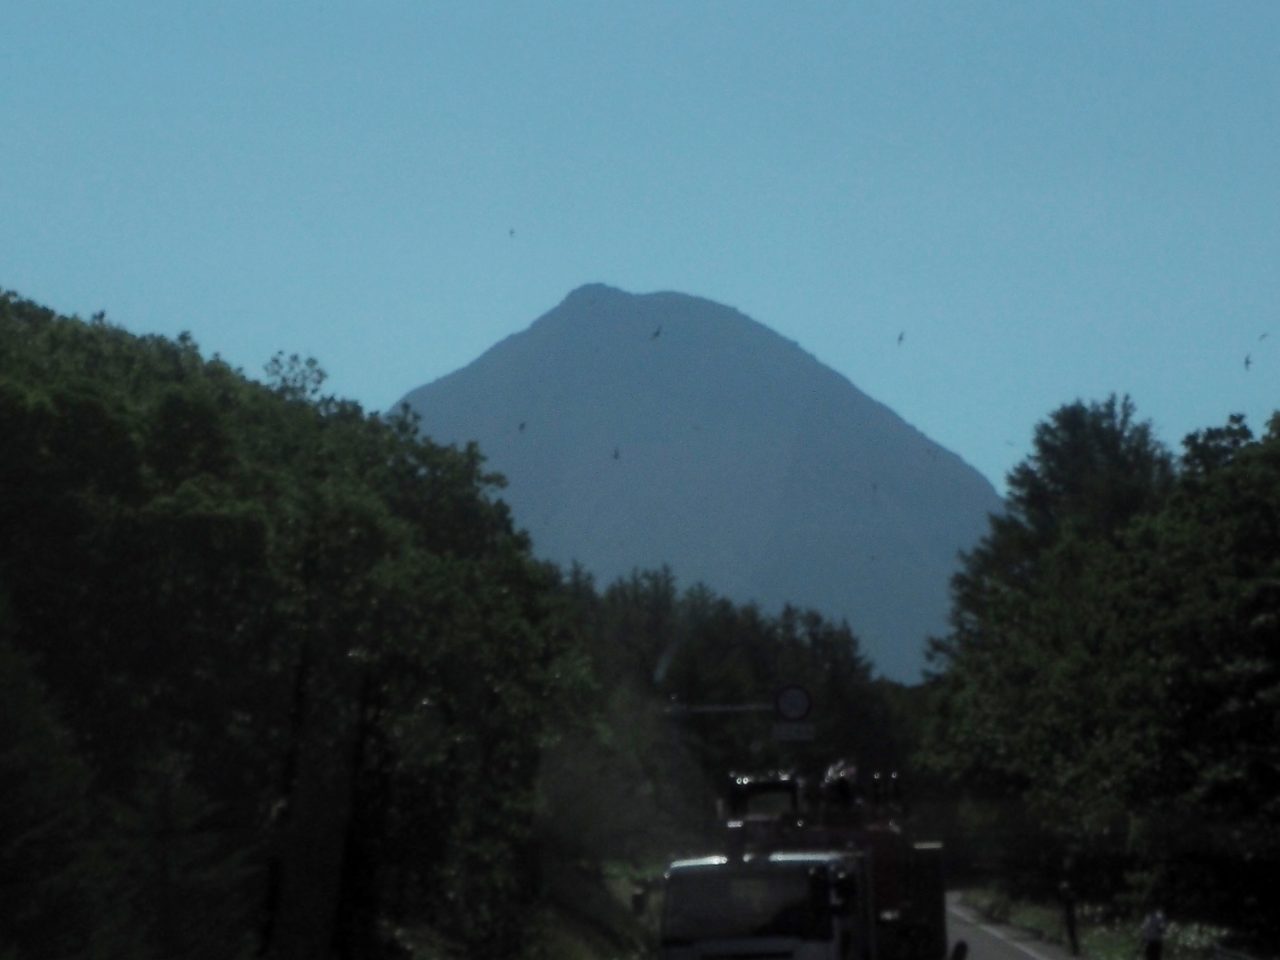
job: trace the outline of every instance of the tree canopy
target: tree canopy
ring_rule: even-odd
[[[933,648],[935,713],[927,746],[931,765],[979,794],[1023,800],[1037,839],[1009,838],[1006,853],[1029,853],[1021,866],[1050,884],[1065,875],[1099,897],[1159,898],[1187,910],[1257,927],[1265,870],[1280,864],[1280,720],[1280,434],[1279,419],[1256,441],[1240,417],[1188,437],[1178,460],[1154,441],[1149,426],[1135,421],[1132,403],[1112,397],[1101,404],[1070,403],[1036,428],[1033,453],[1009,475],[1009,505],[954,579],[953,631]]]
[[[265,387],[200,354],[192,341],[132,337],[102,321],[64,319],[11,295],[0,299],[0,427],[8,446],[0,465],[0,582],[6,599],[2,655],[23,750],[9,754],[14,776],[48,814],[39,822],[6,824],[4,858],[47,878],[62,899],[37,902],[0,940],[20,956],[101,956],[372,955],[379,922],[399,903],[421,905],[447,937],[503,953],[520,937],[518,904],[534,896],[520,852],[532,834],[538,757],[561,705],[583,681],[574,661],[575,636],[556,600],[556,573],[533,560],[474,448],[445,450],[418,437],[411,421],[366,415],[356,405],[320,394],[322,375],[315,364],[279,356]],[[33,829],[47,836],[39,845],[23,840]]]

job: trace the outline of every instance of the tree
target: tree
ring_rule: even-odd
[[[1013,508],[966,561],[956,581],[954,630],[936,649],[934,685],[941,712],[927,739],[927,754],[936,769],[991,795],[1023,800],[1033,836],[1013,837],[1010,847],[1037,850],[1030,866],[1043,884],[1073,862],[1082,892],[1121,903],[1154,896],[1186,913],[1238,925],[1266,941],[1275,923],[1260,905],[1280,856],[1280,731],[1276,721],[1280,687],[1280,419],[1256,442],[1241,417],[1186,437],[1180,472],[1168,481],[1166,458],[1121,408],[1094,407],[1092,426],[1078,419],[1079,409],[1037,431],[1037,453],[1011,476]],[[1117,464],[1129,464],[1103,490],[1085,495],[1093,482],[1061,474],[1064,462],[1104,473]],[[1080,450],[1112,451],[1102,464]]]
[[[1114,394],[1101,403],[1084,404],[1080,400],[1059,408],[1035,428],[1032,454],[1010,472],[1008,479],[1008,516],[1026,537],[1032,550],[1053,544],[1069,527],[1085,535],[1114,536],[1130,518],[1157,505],[1170,491],[1174,475],[1171,454],[1154,438],[1150,423],[1135,421],[1135,405],[1129,397],[1118,399]]]
[[[1172,488],[1174,473],[1171,455],[1154,440],[1149,424],[1136,421],[1132,401],[1112,396],[1102,403],[1064,405],[1035,428],[1032,454],[1009,473],[1008,512],[992,518],[989,534],[965,558],[953,582],[952,632],[931,646],[939,713],[927,739],[930,766],[951,777],[998,796],[1023,798],[1045,834],[1037,849],[1053,857],[1081,856],[1101,839],[1114,848],[1118,808],[1112,775],[1133,757],[1130,730],[1116,697],[1124,678],[1132,676],[1128,649],[1112,630],[1113,613],[1105,601],[1123,532],[1135,518],[1160,508]]]
[[[1259,904],[1280,856],[1280,737],[1276,706],[1280,701],[1280,437],[1272,431],[1260,441],[1250,441],[1242,419],[1233,417],[1225,428],[1193,434],[1186,441],[1188,469],[1164,510],[1135,524],[1125,541],[1130,569],[1115,584],[1123,599],[1123,619],[1118,628],[1145,660],[1146,684],[1139,693],[1148,706],[1156,754],[1135,788],[1135,847],[1149,866],[1152,879],[1173,901],[1191,903],[1228,921],[1257,925],[1266,914]],[[1189,869],[1211,882],[1190,883]]]
[[[0,913],[0,954],[17,957],[74,956],[88,948],[92,931],[94,897],[105,892],[104,878],[94,876],[85,850],[91,837],[87,794],[89,771],[74,751],[69,735],[54,715],[42,686],[26,658],[9,643],[10,618],[6,604],[0,606],[0,779],[6,784],[0,804],[0,888],[5,891],[6,909]]]

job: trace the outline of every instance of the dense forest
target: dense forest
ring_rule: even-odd
[[[876,678],[849,626],[799,608],[769,613],[678,582],[673,570],[640,570],[611,585],[537,561],[478,449],[435,446],[408,416],[379,416],[328,394],[315,362],[278,354],[259,383],[182,339],[132,336],[105,321],[62,317],[9,293],[0,296],[0,723],[0,958],[552,957],[557,923],[600,924],[601,871],[613,863],[650,877],[667,856],[706,844],[716,794],[732,769],[822,766],[839,756],[904,770],[932,827],[945,832],[954,872],[996,878],[1015,893],[1045,897],[1066,879],[1082,897],[1124,912],[1152,903],[1264,936],[1277,932],[1261,898],[1280,864],[1280,416],[1256,439],[1240,417],[1188,437],[1178,457],[1160,445],[1127,398],[1066,404],[1036,427],[1033,453],[1010,474],[1008,503],[955,577],[952,632],[932,641],[930,677],[909,689]],[[782,684],[800,684],[813,695],[812,740],[776,740],[769,713],[720,714],[690,708],[768,702]]]
[[[953,632],[933,645],[929,721],[923,760],[935,774],[965,791],[957,841],[1018,892],[1043,895],[1065,880],[1083,897],[1124,911],[1161,903],[1176,915],[1218,921],[1273,945],[1278,923],[1267,899],[1280,866],[1280,414],[1257,439],[1239,416],[1187,437],[1177,457],[1156,441],[1128,398],[1064,405],[1035,428],[1033,453],[1008,476],[1008,510],[967,558],[953,585]]]
[[[547,955],[547,919],[585,908],[581,877],[611,860],[645,867],[699,841],[726,770],[856,755],[889,762],[901,748],[890,733],[888,687],[875,681],[850,629],[803,609],[771,614],[727,601],[702,586],[679,590],[671,570],[643,571],[610,586],[536,561],[476,448],[442,448],[419,436],[411,418],[376,416],[323,392],[324,375],[315,362],[278,354],[261,384],[200,351],[190,338],[133,337],[104,320],[61,317],[13,294],[0,295],[0,529],[0,887],[0,958],[191,958]],[[814,740],[791,746],[771,739],[769,716],[725,719],[682,712],[690,704],[767,702],[781,682],[804,684],[815,696]]]

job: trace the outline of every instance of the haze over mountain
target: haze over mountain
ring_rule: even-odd
[[[730,307],[676,292],[633,295],[595,283],[578,289],[524,331],[506,338],[464,368],[410,392],[403,400],[422,417],[422,431],[441,443],[478,442],[493,468],[509,478],[503,496],[532,537],[536,554],[566,566],[576,559],[604,585],[635,570],[670,565],[684,587],[700,582],[739,602],[754,601],[773,611],[788,602],[849,621],[880,674],[905,682],[919,679],[926,637],[945,631],[950,579],[960,550],[973,547],[1002,503],[988,480],[796,345]]]

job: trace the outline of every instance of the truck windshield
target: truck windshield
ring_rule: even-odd
[[[667,942],[771,936],[807,939],[823,939],[830,935],[829,913],[823,905],[826,897],[814,897],[809,872],[804,866],[761,873],[695,872],[673,874],[667,881],[663,922],[663,940]]]

